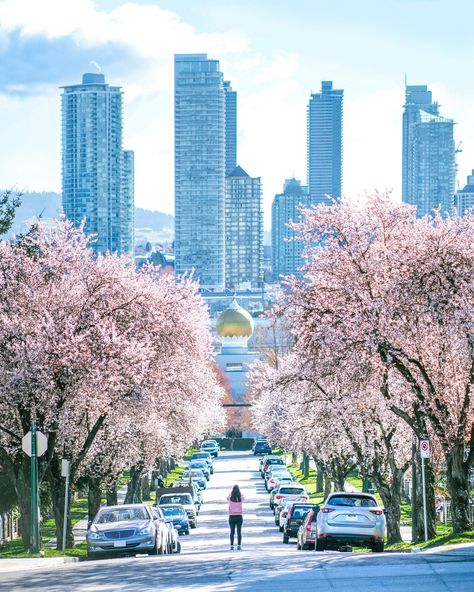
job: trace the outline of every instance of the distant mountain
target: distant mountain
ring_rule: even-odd
[[[51,219],[58,218],[62,208],[61,195],[54,192],[25,192],[21,198],[21,204],[17,210],[14,223],[11,232],[16,234],[25,231],[29,221],[39,216],[45,219]],[[174,216],[160,212],[137,207],[135,210],[135,228],[143,227],[150,228],[155,231],[174,227]]]

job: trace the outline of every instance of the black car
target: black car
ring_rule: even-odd
[[[165,518],[166,522],[172,522],[175,528],[179,534],[189,535],[190,526],[187,514],[183,506],[179,504],[162,504],[160,508]]]
[[[314,510],[316,515],[320,509],[319,505],[316,505],[308,503],[295,502],[290,507],[288,511],[286,522],[283,533],[283,542],[288,543],[290,537],[297,537],[298,532],[300,525],[301,525],[306,514],[310,510]]]
[[[262,441],[264,440],[260,441],[257,441],[254,446],[254,455],[263,454],[271,454],[272,450],[270,445],[269,445],[268,441]]]

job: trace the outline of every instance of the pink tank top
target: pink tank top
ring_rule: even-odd
[[[242,502],[245,502],[244,497],[241,493],[241,500],[242,501],[238,502],[231,501],[231,494],[229,494],[227,498],[228,502],[229,502],[228,509],[229,515],[242,515],[243,513],[243,509]]]

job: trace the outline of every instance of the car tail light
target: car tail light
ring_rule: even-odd
[[[379,516],[384,514],[383,510],[370,510],[370,512],[374,514]]]
[[[311,515],[308,519],[307,525],[306,526],[306,530],[309,531],[311,530],[312,520],[313,513],[311,513]]]
[[[329,513],[335,510],[331,508],[323,508],[322,507],[321,512],[325,513]]]
[[[305,501],[309,501],[309,496],[305,495],[301,496],[301,499],[304,499]]]
[[[284,496],[283,495],[277,494],[276,496],[275,494],[275,499],[280,499]]]
[[[281,512],[282,517],[288,516],[288,513],[286,512]]]

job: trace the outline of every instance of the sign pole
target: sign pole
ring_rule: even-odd
[[[64,508],[63,531],[62,547],[63,553],[66,549],[67,537],[67,529],[68,507],[69,488],[70,468],[70,462],[64,458],[62,461],[62,474],[65,478],[65,493]]]
[[[428,541],[428,534],[427,513],[426,494],[425,471],[425,457],[422,453],[421,458],[422,479],[423,507],[424,529],[424,536],[425,542]]]
[[[36,421],[32,419],[31,426],[31,545],[30,552],[33,554],[39,553],[39,528],[38,505],[38,481],[37,450]]]

